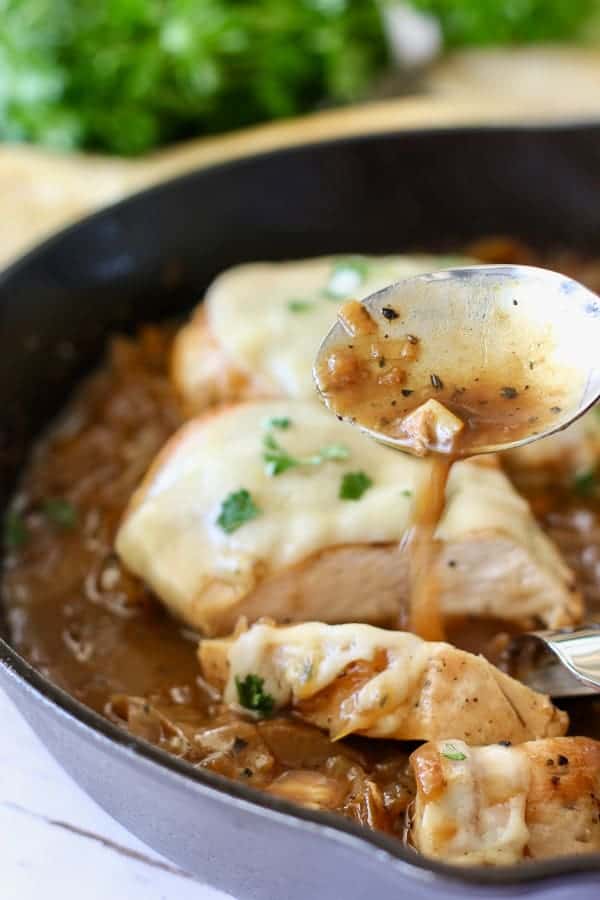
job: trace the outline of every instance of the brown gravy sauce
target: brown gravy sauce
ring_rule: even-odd
[[[430,452],[450,453],[456,458],[469,456],[483,447],[509,443],[549,429],[555,422],[569,398],[568,386],[548,386],[535,376],[535,371],[542,361],[542,349],[532,359],[522,359],[512,353],[503,358],[500,370],[469,369],[458,351],[454,370],[448,368],[434,370],[433,365],[425,367],[420,358],[424,355],[423,339],[419,335],[409,334],[395,335],[399,328],[393,320],[373,319],[367,309],[357,301],[349,301],[340,308],[338,319],[350,333],[328,348],[327,355],[317,366],[317,380],[324,399],[337,415],[393,439],[415,455],[422,456]],[[411,416],[429,400],[434,400],[460,420],[463,428],[444,446],[437,440],[432,421]],[[393,308],[383,305],[379,313],[401,316]]]
[[[12,643],[37,669],[86,704],[138,736],[191,763],[310,806],[335,810],[366,825],[400,835],[414,788],[406,767],[409,748],[397,743],[349,738],[334,744],[318,730],[288,716],[257,722],[225,708],[198,676],[195,638],[169,617],[146,587],[123,570],[112,549],[115,531],[127,501],[156,452],[181,422],[167,373],[172,328],[143,328],[135,340],[113,339],[105,365],[79,388],[60,421],[36,443],[14,502],[28,535],[5,555],[2,568],[3,593]],[[551,535],[576,573],[591,615],[600,616],[600,498],[596,492],[584,497],[573,492],[570,476],[536,470],[534,474],[512,470],[511,475],[529,501],[543,528]],[[498,659],[507,640],[506,623],[469,618],[444,622],[447,635],[454,645]],[[600,701],[569,703],[573,733],[600,738]],[[496,239],[472,251],[483,260],[540,263],[528,249]],[[600,263],[584,262],[569,254],[552,259],[552,266],[600,289]],[[48,498],[67,500],[77,516],[67,528],[43,512]]]

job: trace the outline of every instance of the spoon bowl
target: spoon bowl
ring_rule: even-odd
[[[465,456],[502,451],[538,440],[565,428],[594,404],[600,394],[600,299],[591,291],[565,275],[536,267],[509,265],[452,268],[403,280],[365,298],[361,304],[375,325],[370,334],[358,335],[341,316],[320,345],[313,372],[318,388],[326,404],[340,417],[351,421],[375,439],[402,450],[416,451],[397,423],[426,401],[436,399],[467,423],[470,438],[455,455]],[[397,372],[396,401],[378,400],[376,391],[364,389],[364,404],[342,404],[343,391],[332,386],[329,377],[335,348],[354,352],[358,341],[370,367],[371,384],[383,384],[387,373]],[[419,347],[408,365],[403,358],[406,339]]]

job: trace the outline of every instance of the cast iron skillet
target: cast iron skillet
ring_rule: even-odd
[[[338,141],[255,156],[188,175],[133,197],[66,230],[24,257],[0,277],[0,502],[6,501],[32,438],[59,409],[79,375],[97,361],[107,334],[187,310],[218,271],[240,261],[289,258],[347,251],[383,252],[456,246],[481,235],[503,233],[519,236],[534,245],[569,245],[600,254],[600,126],[573,126],[550,128],[488,128],[392,134]],[[98,803],[144,841],[202,879],[239,897],[260,900],[357,900],[368,897],[390,900],[404,893],[413,898],[496,898],[526,891],[531,898],[589,897],[593,885],[600,885],[600,854],[511,868],[460,870],[419,858],[398,841],[364,830],[340,817],[302,809],[185,764],[124,733],[52,685],[30,667],[4,642],[0,642],[0,682],[59,762]]]

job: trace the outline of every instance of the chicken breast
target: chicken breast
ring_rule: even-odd
[[[286,397],[313,400],[316,396],[310,370],[320,342],[335,320],[338,306],[350,296],[363,297],[396,281],[417,274],[468,262],[464,257],[418,255],[414,256],[374,257],[357,256],[325,257],[294,262],[245,264],[230,269],[217,278],[189,323],[181,329],[175,341],[172,360],[172,378],[188,414],[200,413],[212,404],[259,398]]]
[[[410,756],[417,792],[410,833],[415,849],[429,856],[460,864],[505,865],[528,859],[540,859],[600,851],[600,743],[586,737],[554,737],[525,743],[517,747],[498,746],[471,747],[459,739],[437,741],[421,747]]]
[[[423,478],[428,477],[428,462],[412,458],[371,441],[349,425],[340,423],[319,405],[297,401],[239,405],[188,423],[167,443],[131,501],[116,539],[116,549],[129,569],[146,581],[177,617],[208,635],[229,634],[241,615],[253,620],[266,615],[281,621],[365,622],[378,624],[396,621],[408,596],[407,562],[399,547],[410,521],[412,496]],[[569,569],[536,524],[527,506],[498,469],[462,461],[453,468],[447,491],[447,506],[436,535],[441,543],[437,566],[443,612],[448,615],[477,615],[521,623],[537,621],[553,627],[578,621],[582,607]],[[372,482],[360,495],[354,495],[356,474]]]
[[[412,494],[428,471],[427,464],[374,443],[313,404],[262,403],[239,406],[188,424],[166,445],[131,503],[117,538],[116,548],[130,569],[145,580],[177,615],[208,634],[230,633],[240,615],[255,619],[263,615],[296,622],[316,618],[329,622],[360,621],[379,623],[394,620],[407,597],[406,562],[398,548],[409,523]],[[534,618],[552,627],[576,621],[581,613],[580,597],[572,590],[572,577],[554,547],[538,528],[527,507],[500,471],[468,462],[455,465],[448,488],[447,507],[438,530],[441,547],[438,565],[443,611],[449,615],[480,615],[521,622]],[[243,489],[260,512],[231,533],[218,524],[221,511]],[[359,470],[374,481],[358,501],[339,497],[343,476]],[[310,462],[319,451],[340,448],[345,459]],[[274,475],[269,468],[273,461],[307,461]],[[285,431],[266,427],[269,422],[290,422]],[[264,448],[265,437],[275,440],[278,450]]]
[[[441,642],[427,642],[410,633],[384,630],[358,624],[332,626],[316,622],[282,627],[259,623],[231,639],[203,640],[198,654],[204,678],[223,691],[225,703],[251,706],[245,688],[257,689],[273,710],[290,706],[305,720],[329,732],[333,740],[352,734],[403,740],[433,740],[452,733],[473,744],[504,740],[516,742],[565,733],[568,723],[567,715],[555,708],[546,696],[538,694],[496,669],[489,661]]]

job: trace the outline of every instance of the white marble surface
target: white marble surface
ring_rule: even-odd
[[[20,716],[11,701],[0,690],[0,859],[2,866],[0,897],[4,900],[140,900],[228,900],[227,895],[201,884],[144,845],[100,809],[76,786],[51,757]]]

